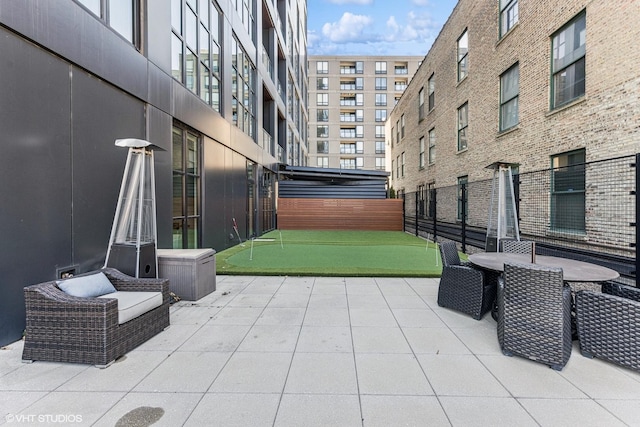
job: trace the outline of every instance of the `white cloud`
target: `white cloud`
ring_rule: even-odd
[[[366,31],[372,25],[373,21],[370,17],[363,15],[356,15],[349,12],[345,12],[338,22],[330,23],[325,23],[322,28],[322,35],[334,43],[363,42],[370,41],[379,37],[371,34],[367,34]]]
[[[430,5],[430,1],[428,0],[411,0],[411,3],[418,6],[428,6]]]
[[[373,0],[329,0],[330,3],[337,4],[349,4],[364,5],[368,5],[373,4]]]
[[[407,15],[406,25],[399,24],[394,16],[390,16],[386,23],[387,29],[385,40],[390,42],[397,41],[421,41],[433,39],[439,27],[428,14],[420,14],[410,11]]]

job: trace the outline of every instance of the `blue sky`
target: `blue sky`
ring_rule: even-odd
[[[308,55],[414,55],[425,56],[456,4],[458,0],[308,0]]]

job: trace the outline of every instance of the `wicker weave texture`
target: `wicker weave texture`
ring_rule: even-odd
[[[597,357],[636,370],[640,370],[640,289],[620,284],[606,283],[603,286],[603,293],[584,290],[576,293],[576,312],[578,335],[581,352],[585,357]]]
[[[531,241],[501,240],[501,244],[502,248],[502,252],[516,253],[523,254],[531,254],[533,251],[533,242]]]
[[[105,366],[163,330],[169,326],[169,284],[167,279],[136,279],[111,268],[101,269],[118,291],[139,291],[162,292],[163,296],[162,305],[126,323],[119,325],[117,300],[102,298],[82,298],[71,296],[60,290],[54,281],[29,286],[24,289],[26,309],[26,332],[22,360],[36,360],[92,364]]]
[[[438,305],[471,315],[475,319],[480,320],[487,312],[491,310],[496,293],[495,283],[485,283],[483,272],[460,262],[455,242],[445,242],[440,245],[440,250],[443,263],[443,268],[438,291]]]
[[[521,356],[550,366],[555,369],[560,370],[565,366],[571,354],[572,341],[571,332],[571,289],[564,283],[561,269],[541,267],[533,264],[521,265],[505,263],[505,274],[498,287],[498,340],[504,354]]]

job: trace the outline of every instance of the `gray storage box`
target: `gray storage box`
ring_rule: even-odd
[[[182,299],[192,301],[197,300],[216,290],[216,275],[215,250],[211,249],[157,249],[159,277],[169,279],[170,283],[170,290]]]

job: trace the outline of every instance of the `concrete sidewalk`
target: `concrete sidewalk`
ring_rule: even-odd
[[[82,365],[39,362],[21,364],[21,341],[0,349],[0,425],[51,425],[140,426],[144,425],[165,426],[414,426],[607,426],[640,425],[640,374],[603,361],[582,357],[576,342],[569,362],[561,372],[521,358],[503,356],[497,343],[496,324],[488,314],[481,322],[436,305],[438,279],[218,276],[218,291],[196,302],[182,301],[171,307],[171,327],[105,369]]]

